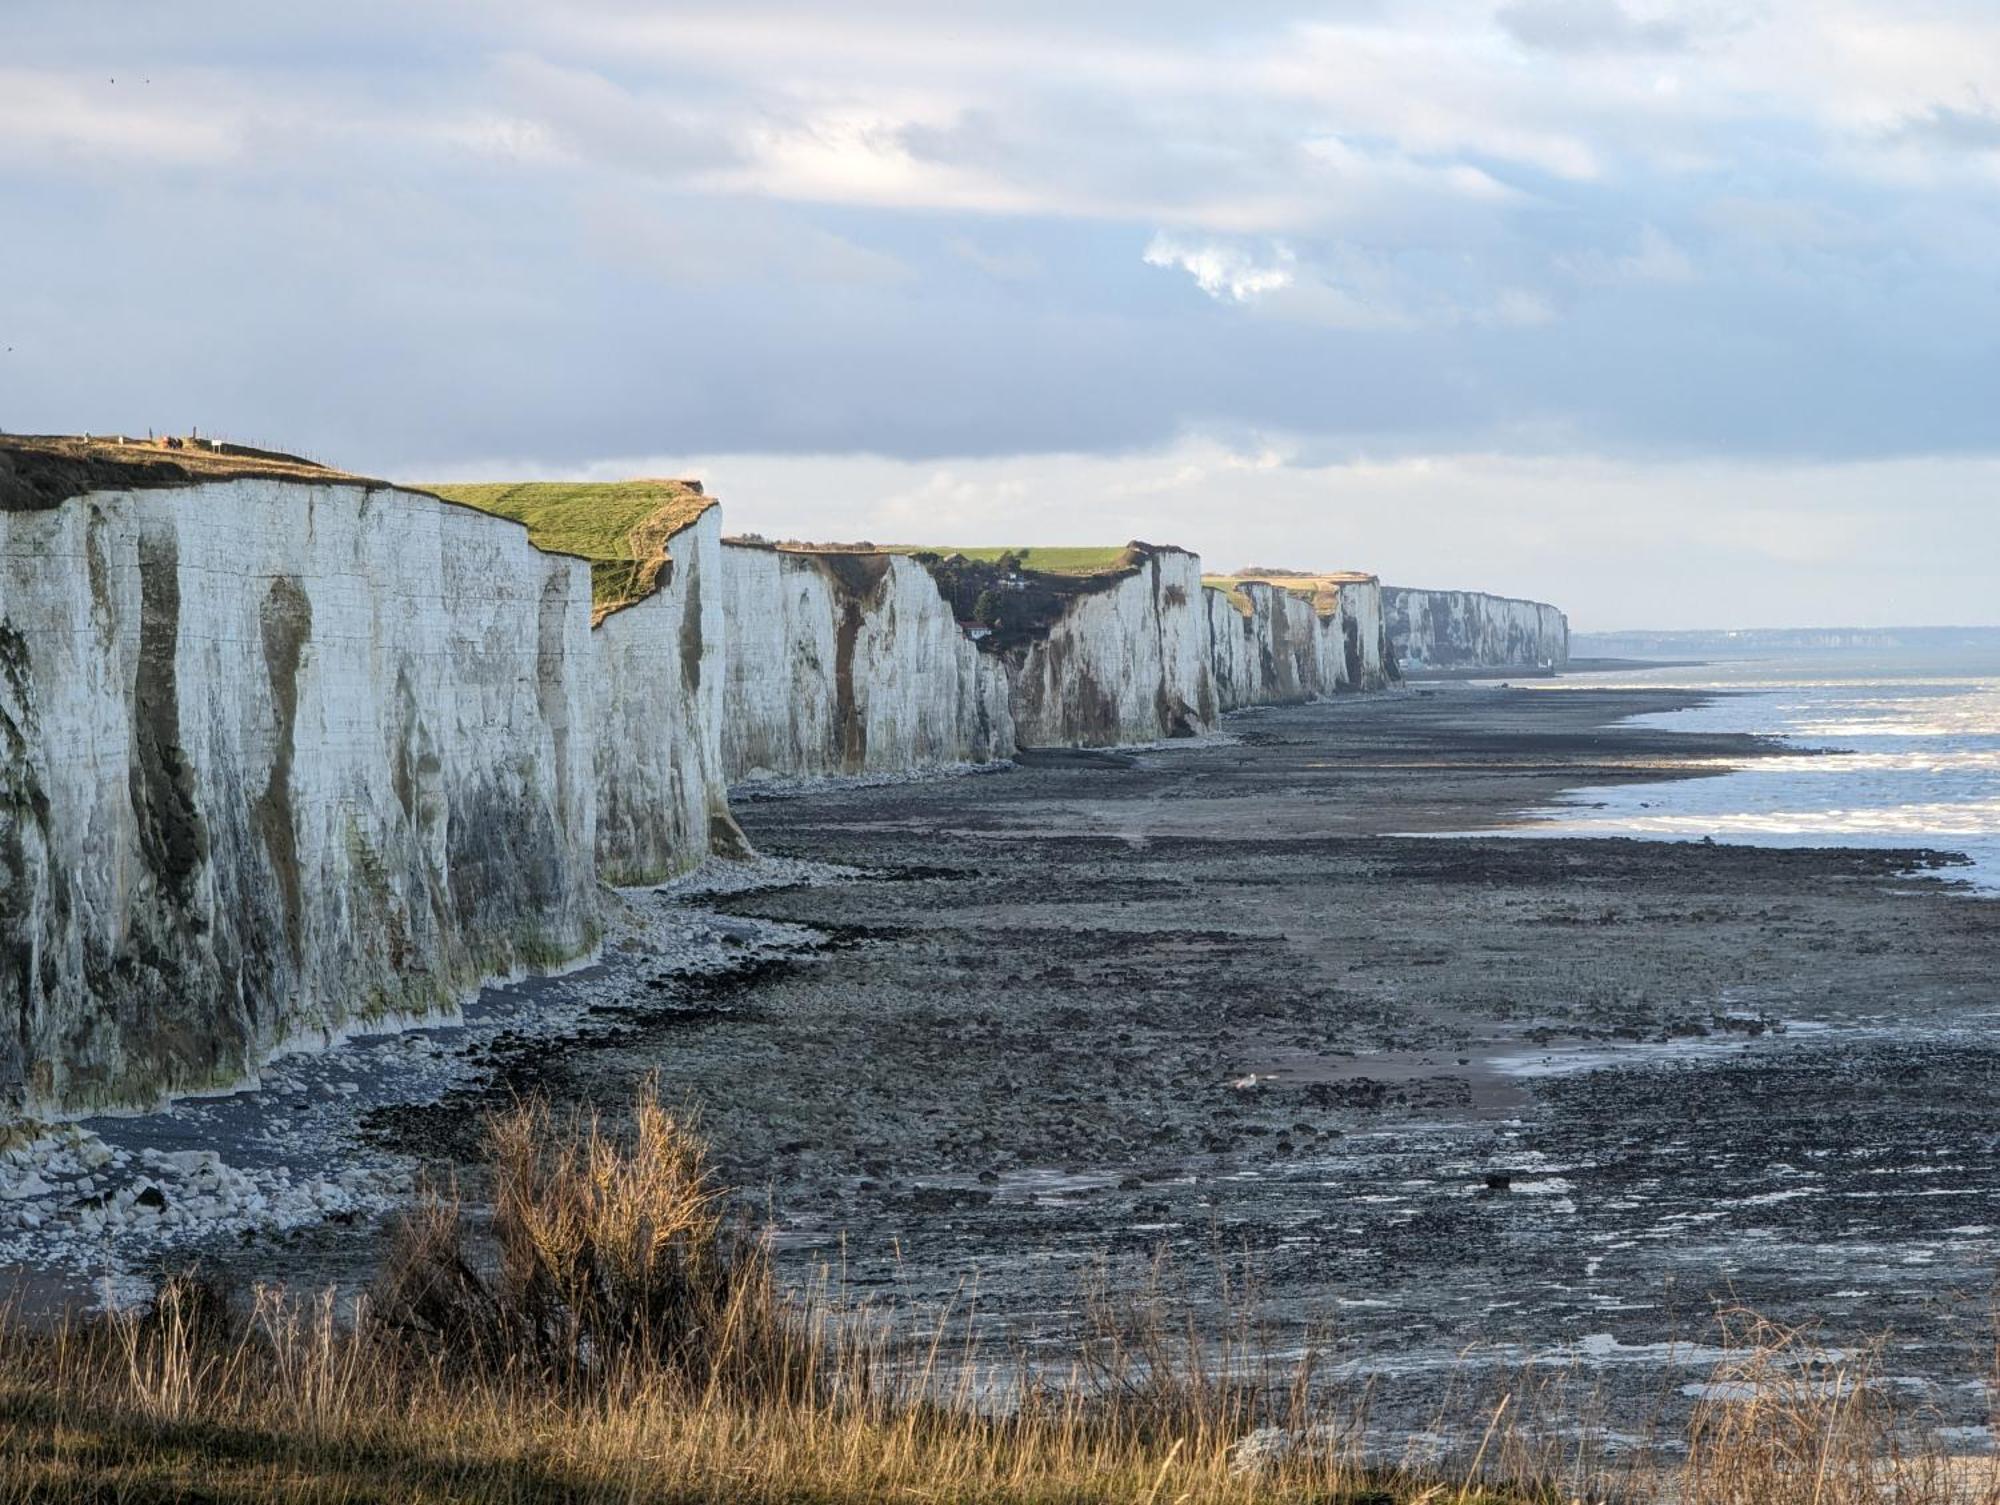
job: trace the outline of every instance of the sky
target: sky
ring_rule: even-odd
[[[1209,564],[1369,569],[1391,582],[1551,599],[1587,628],[2000,622],[2000,7],[1991,0],[1088,0],[821,0],[361,0],[279,7],[262,0],[8,0],[0,76],[0,430],[219,432],[401,480],[698,474],[724,502],[728,528],[779,537],[941,544],[1160,541],[1198,549]]]

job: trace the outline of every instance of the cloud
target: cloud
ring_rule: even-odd
[[[743,161],[749,150],[738,125],[681,99],[670,89],[626,88],[595,69],[564,65],[531,54],[516,52],[502,56],[493,68],[497,93],[508,102],[533,139],[556,143],[574,158],[649,176],[680,180],[696,172],[726,167]]]
[[[1982,99],[1976,99],[1968,109],[1937,103],[1922,111],[1905,117],[1891,134],[1897,141],[1942,147],[1952,151],[1977,153],[2000,152],[2000,115]]]
[[[1495,20],[1517,41],[1526,47],[1562,53],[1669,53],[1681,51],[1690,46],[1690,34],[1685,24],[1668,16],[1641,20],[1630,14],[1618,0],[1513,0],[1496,11]]]
[[[1546,298],[1530,289],[1503,289],[1490,308],[1482,314],[1483,321],[1504,328],[1526,329],[1552,323],[1556,317],[1555,309]]]
[[[675,286],[762,285],[774,280],[829,286],[881,285],[902,282],[913,276],[912,268],[897,258],[868,248],[818,226],[794,212],[759,201],[676,201],[663,208],[650,207],[628,195],[604,194],[580,204],[580,216],[592,243],[606,261]]]
[[[1640,228],[1637,246],[1628,252],[1613,253],[1592,249],[1563,258],[1562,265],[1581,281],[1598,285],[1637,284],[1686,284],[1695,281],[1695,268],[1687,252],[1650,222]],[[1767,217],[1765,223],[1776,223]]]
[[[227,108],[189,98],[163,73],[157,86],[149,73],[128,71],[122,82],[112,73],[66,74],[13,67],[0,68],[0,164],[20,168],[70,168],[80,165],[120,165],[132,168],[186,169],[224,165],[242,149],[242,125]]]
[[[958,235],[947,238],[946,244],[951,253],[998,282],[1012,284],[1029,282],[1042,276],[1046,270],[1044,260],[1033,252],[1019,249],[997,250],[989,248],[968,236]]]
[[[1156,235],[1143,252],[1143,261],[1150,266],[1179,269],[1189,274],[1204,293],[1217,300],[1245,304],[1293,284],[1295,256],[1283,245],[1274,245],[1267,260],[1260,261],[1240,248],[1215,241],[1191,242],[1163,234]]]

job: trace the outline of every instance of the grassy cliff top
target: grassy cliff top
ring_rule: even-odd
[[[97,491],[157,489],[236,479],[279,479],[321,484],[342,483],[381,486],[387,483],[341,471],[294,455],[211,439],[185,438],[138,439],[119,436],[0,435],[0,511],[50,510],[69,498]]]
[[[729,538],[725,542],[788,553],[827,556],[859,554],[911,556],[924,555],[990,565],[1010,556],[1018,568],[1028,573],[1085,580],[1126,573],[1140,566],[1153,553],[1184,552],[1170,545],[1154,545],[1135,541],[1124,545],[1070,546],[993,546],[963,547],[946,545],[809,542],[794,540],[769,540],[753,534]]]
[[[1247,569],[1227,575],[1203,575],[1203,585],[1223,592],[1236,610],[1246,615],[1252,612],[1252,602],[1240,588],[1243,584],[1262,584],[1274,589],[1283,590],[1311,603],[1324,616],[1338,608],[1340,588],[1347,585],[1373,583],[1377,577],[1364,572],[1340,571],[1319,572]]]
[[[442,498],[524,523],[537,548],[584,557],[592,566],[594,621],[650,595],[669,560],[667,541],[715,504],[695,483],[666,479],[636,479],[602,483],[564,482],[423,484],[421,488]]]
[[[1136,546],[1130,544],[1115,546],[1000,546],[967,548],[932,546],[897,546],[884,551],[901,554],[932,553],[945,557],[959,556],[974,562],[992,563],[1011,553],[1023,570],[1049,575],[1088,576],[1115,573],[1133,568],[1143,557]]]

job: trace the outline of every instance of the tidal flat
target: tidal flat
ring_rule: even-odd
[[[1888,1367],[1947,1419],[1982,1423],[2000,1190],[1991,1173],[2000,1107],[2000,1051],[1994,1036],[2000,908],[1963,890],[1949,854],[1438,834],[1510,827],[1567,788],[1692,777],[1777,752],[1778,743],[1620,724],[1697,698],[1677,691],[1452,687],[1241,714],[1225,740],[910,784],[823,787],[739,802],[743,826],[761,852],[860,870],[856,880],[766,889],[715,902],[743,921],[810,927],[823,943],[707,982],[697,1003],[666,994],[589,1043],[497,1053],[485,1088],[375,1126],[399,1150],[472,1154],[469,1108],[530,1087],[567,1102],[617,1105],[647,1071],[701,1112],[724,1175],[774,1220],[786,1268],[802,1280],[826,1264],[851,1293],[922,1313],[957,1312],[1021,1355],[1073,1353],[1087,1287],[1150,1290],[1160,1255],[1197,1306],[1225,1275],[1284,1350],[1323,1343],[1331,1372],[1368,1381],[1379,1417],[1414,1417],[1479,1368],[1576,1367],[1633,1414],[1698,1386],[1715,1360],[1714,1313],[1734,1307],[1820,1327],[1829,1350],[1888,1333]]]

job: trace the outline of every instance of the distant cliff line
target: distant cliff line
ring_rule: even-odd
[[[1210,576],[1192,552],[1140,543],[1037,560],[1035,551],[806,551],[723,541],[720,506],[689,482],[406,489],[286,456],[213,445],[0,438],[0,1009],[0,1098],[34,1112],[134,1105],[244,1081],[276,1050],[451,1010],[489,978],[557,967],[593,953],[600,929],[598,883],[652,884],[744,844],[729,810],[729,786],[753,778],[914,772],[1006,759],[1023,746],[1129,744],[1211,733],[1229,710],[1390,687],[1399,677],[1386,593],[1371,574]],[[1434,636],[1471,615],[1425,617]]]

